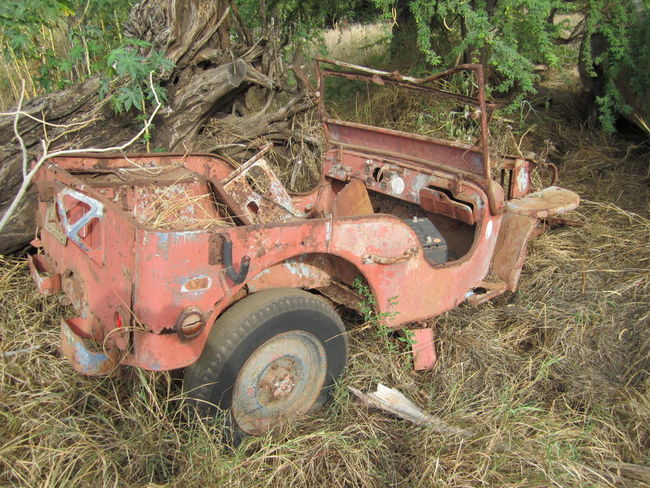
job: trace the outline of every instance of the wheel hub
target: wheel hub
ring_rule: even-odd
[[[261,379],[258,386],[261,391],[265,390],[270,393],[271,400],[284,400],[291,394],[296,384],[296,380],[294,370],[295,361],[286,358],[282,358],[273,362],[265,375]]]

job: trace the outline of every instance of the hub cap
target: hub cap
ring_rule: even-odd
[[[255,350],[242,366],[233,387],[231,412],[240,428],[250,434],[259,435],[278,425],[288,418],[305,414],[313,405],[320,393],[325,381],[327,366],[326,353],[319,339],[311,333],[298,330],[280,334],[270,339]]]

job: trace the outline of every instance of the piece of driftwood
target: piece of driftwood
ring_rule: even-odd
[[[379,383],[375,392],[368,393],[366,394],[355,388],[348,386],[349,390],[358,398],[369,406],[383,410],[402,419],[407,420],[419,426],[426,426],[443,435],[451,435],[459,437],[463,439],[471,439],[476,436],[472,431],[450,425],[438,418],[423,411],[396,389],[391,388]]]

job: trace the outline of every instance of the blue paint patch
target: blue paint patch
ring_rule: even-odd
[[[163,258],[168,258],[169,242],[169,233],[156,232],[155,234],[157,238],[157,247]]]
[[[72,351],[64,346],[64,351],[67,350],[66,356],[71,360],[73,368],[80,373],[88,375],[98,375],[107,374],[113,365],[112,361],[106,354],[92,351],[88,349],[81,338],[75,334],[65,320],[62,320],[62,341],[65,345],[72,346]],[[70,358],[69,354],[73,355]]]
[[[80,366],[85,374],[96,374],[103,370],[106,363],[110,361],[105,353],[91,352],[82,344],[78,342],[74,344],[75,353],[75,357]]]
[[[105,365],[111,361],[104,353],[99,353],[93,352],[88,349],[79,341],[75,341],[74,345],[75,351],[75,358],[81,369],[83,374],[95,375],[105,370]]]
[[[175,247],[179,245],[184,245],[186,242],[191,241],[201,240],[204,235],[204,231],[198,230],[193,230],[189,231],[179,231],[171,233],[172,240],[171,245]]]

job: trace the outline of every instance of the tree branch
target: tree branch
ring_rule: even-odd
[[[28,155],[26,146],[23,139],[18,131],[19,113],[22,109],[25,91],[25,81],[21,79],[21,90],[19,98],[17,107],[17,111],[14,118],[13,128],[21,150],[23,160],[22,169],[23,178],[27,177],[27,165]]]
[[[105,153],[110,152],[118,152],[122,151],[133,144],[147,132],[151,126],[152,122],[162,105],[153,86],[153,71],[149,75],[149,81],[156,105],[153,111],[140,131],[128,141],[120,145],[104,148],[67,149],[58,151],[48,152],[50,141],[41,140],[41,144],[43,149],[43,153],[28,173],[26,170],[29,162],[27,152],[18,130],[18,120],[22,112],[21,106],[24,93],[24,80],[22,84],[23,91],[16,111],[7,113],[0,114],[1,115],[11,115],[15,117],[14,124],[14,131],[21,147],[22,154],[23,180],[21,185],[9,208],[7,210],[0,221],[0,233],[3,229],[24,197],[34,177],[43,164],[48,160],[58,156],[71,155],[89,152]],[[73,129],[66,132],[66,134],[72,132],[77,129]]]

